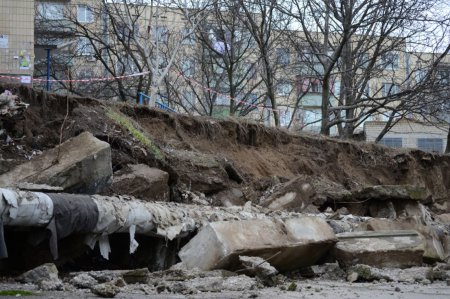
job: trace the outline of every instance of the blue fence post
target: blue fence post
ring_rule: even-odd
[[[143,95],[140,91],[139,96],[139,105],[143,105]]]

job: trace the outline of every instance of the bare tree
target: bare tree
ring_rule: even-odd
[[[274,121],[276,126],[280,126],[280,118],[278,108],[278,104],[276,92],[277,82],[277,71],[284,66],[279,64],[280,60],[277,57],[276,48],[281,49],[282,38],[291,25],[289,16],[281,13],[277,10],[277,1],[267,0],[254,0],[250,1],[244,0],[238,0],[242,14],[239,14],[241,20],[256,43],[258,50],[258,60],[261,67],[260,74],[266,90],[265,95],[267,100],[266,104],[270,109],[267,113],[273,113]]]
[[[63,27],[72,33],[72,37],[76,42],[76,47],[72,47],[72,56],[73,65],[89,65],[89,60],[92,60],[91,67],[94,76],[111,77],[116,79],[98,82],[98,89],[108,96],[114,95],[122,100],[138,99],[140,91],[150,95],[150,99],[154,102],[158,94],[163,94],[164,86],[163,82],[180,51],[182,40],[194,32],[196,26],[202,18],[202,13],[208,4],[204,2],[193,2],[187,5],[175,7],[166,1],[153,0],[145,3],[131,0],[115,1],[102,0],[75,7],[67,6],[64,12],[64,19],[55,22],[55,26]],[[177,26],[170,26],[168,19],[188,19],[191,27],[186,35],[181,38]],[[54,74],[56,79],[67,79],[64,73]],[[122,78],[129,73],[140,73],[145,75]],[[106,87],[111,87],[110,93],[104,91]],[[48,32],[50,37],[53,32]]]
[[[351,137],[355,129],[373,115],[390,113],[391,119],[397,119],[403,105],[401,99],[408,99],[423,86],[411,86],[411,70],[401,68],[402,65],[407,65],[406,56],[412,44],[424,46],[420,36],[432,24],[442,23],[442,19],[429,17],[429,12],[440,1],[417,0],[413,1],[405,0],[376,1],[368,0],[348,0],[344,1],[326,0],[295,0],[278,5],[280,11],[294,18],[298,23],[304,36],[297,43],[307,45],[323,69],[321,81],[323,86],[321,113],[322,111],[321,134],[330,135],[330,127],[337,126],[342,137]],[[332,91],[336,81],[340,86],[339,94]]]

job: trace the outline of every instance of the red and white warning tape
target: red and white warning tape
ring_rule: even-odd
[[[259,105],[246,102],[230,96],[205,86],[195,80],[191,78],[187,77],[181,73],[178,73],[178,75],[207,91],[219,95],[223,96],[236,103],[239,104],[258,109],[265,109],[273,111],[279,113],[284,113],[283,109],[277,109],[264,105]],[[108,77],[104,77],[84,79],[64,79],[60,80],[56,79],[50,79],[49,82],[80,82],[84,83],[93,82],[99,82],[106,81],[121,80],[133,77],[145,76],[151,73],[150,71],[142,72],[120,76]],[[16,80],[22,80],[22,76],[26,76],[27,75],[12,76],[0,75],[0,79],[1,78]],[[47,78],[30,78],[34,82],[47,82]]]

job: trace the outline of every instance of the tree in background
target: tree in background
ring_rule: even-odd
[[[430,45],[422,38],[424,33],[432,30],[436,39],[429,39],[434,42],[447,30],[434,30],[434,26],[448,26],[448,16],[441,18],[436,16],[430,17],[430,13],[441,1],[415,0],[393,0],[389,1],[353,0],[340,1],[330,0],[295,0],[281,3],[278,8],[281,12],[294,18],[299,25],[303,34],[296,42],[300,45],[307,45],[324,71],[321,78],[323,90],[321,108],[322,115],[321,133],[329,136],[331,127],[338,126],[338,131],[341,137],[351,137],[355,129],[368,119],[378,114],[384,114],[391,120],[402,117],[403,106],[414,98],[417,93],[424,88],[424,84],[412,84],[413,69],[400,69],[400,65],[407,65],[407,54],[413,49]],[[339,92],[333,93],[333,85],[339,84]],[[432,51],[438,51],[440,45],[432,44]],[[378,84],[370,85],[378,80]],[[337,100],[333,101],[333,95]]]

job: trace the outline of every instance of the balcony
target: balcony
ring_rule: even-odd
[[[39,19],[35,19],[35,37],[44,36],[71,36],[75,34],[75,25],[68,20],[59,20]]]

